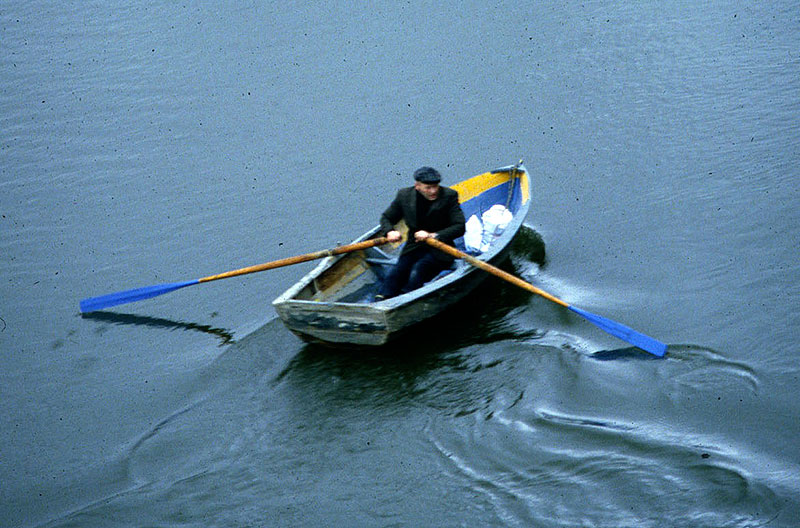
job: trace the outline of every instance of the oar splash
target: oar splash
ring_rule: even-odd
[[[122,304],[143,300],[171,292],[188,286],[246,274],[253,273],[300,263],[335,255],[361,250],[385,244],[389,241],[384,237],[377,238],[329,249],[273,261],[265,263],[192,280],[148,286],[132,289],[84,299],[79,302],[81,313],[91,312]]]
[[[457,258],[463,259],[470,264],[526,290],[541,296],[578,314],[606,332],[643,350],[659,357],[665,356],[667,345],[653,338],[636,331],[620,323],[575,307],[560,299],[507,272],[458,250],[433,238],[426,238],[426,243]]]

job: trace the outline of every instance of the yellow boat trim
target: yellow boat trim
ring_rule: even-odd
[[[527,203],[530,198],[529,179],[528,174],[529,173],[525,172],[520,174],[520,186],[522,194],[522,204]]]
[[[510,177],[510,171],[494,173],[487,172],[455,184],[451,186],[459,193],[459,202],[463,203],[479,195],[488,190],[508,182]],[[520,178],[522,194],[522,202],[526,204],[530,196],[529,191],[529,182],[527,172],[518,171],[515,177]]]

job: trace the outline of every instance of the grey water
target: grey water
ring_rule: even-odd
[[[800,524],[800,258],[800,6],[795,2],[356,2],[56,2],[4,0],[0,13],[0,526],[565,526],[788,527]],[[81,317],[79,299],[140,286],[191,279],[346,243],[376,224],[381,211],[420,165],[433,165],[451,182],[522,159],[532,175],[533,205],[505,268],[572,304],[631,326],[670,345],[662,360],[638,351],[552,303],[489,278],[467,301],[393,346],[368,352],[306,346],[281,324],[269,302],[315,265],[311,263],[205,284]]]

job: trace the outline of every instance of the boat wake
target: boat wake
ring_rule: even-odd
[[[760,526],[777,517],[782,509],[776,492],[786,475],[765,469],[782,465],[779,461],[769,460],[717,432],[721,429],[709,423],[713,408],[694,408],[697,415],[686,415],[684,400],[709,399],[720,384],[747,392],[757,391],[758,379],[749,367],[726,359],[714,351],[686,346],[676,347],[676,356],[667,361],[629,362],[596,361],[594,356],[570,353],[562,347],[518,342],[503,344],[518,375],[497,388],[489,397],[485,408],[457,422],[444,418],[431,420],[425,434],[439,456],[442,467],[455,479],[484,497],[501,523],[511,526],[662,526],[668,514],[670,526]]]

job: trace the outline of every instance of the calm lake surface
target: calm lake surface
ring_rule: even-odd
[[[0,12],[0,526],[561,526],[792,527],[800,520],[800,190],[800,6],[795,2],[492,2],[360,2],[344,9],[339,2],[53,2],[4,0]],[[433,165],[449,183],[522,159],[533,176],[533,203],[506,269],[577,306],[616,320],[670,344],[663,360],[635,350],[552,303],[489,278],[461,307],[418,329],[413,338],[376,352],[332,351],[305,345],[280,324],[270,302],[315,264],[311,263],[203,285],[81,317],[79,299],[140,286],[186,280],[346,243],[376,224],[380,213],[419,165]]]

